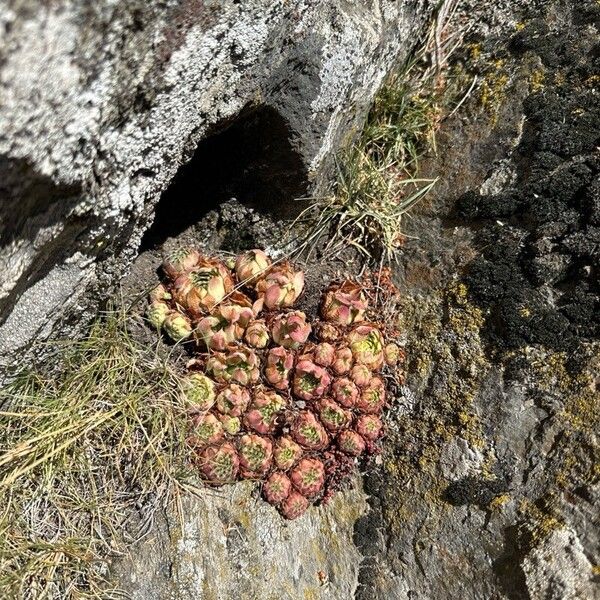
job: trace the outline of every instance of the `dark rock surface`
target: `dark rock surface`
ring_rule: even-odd
[[[600,255],[595,214],[597,207],[600,132],[598,62],[598,3],[556,2],[522,20],[507,42],[495,38],[475,39],[465,51],[482,80],[481,93],[471,98],[467,113],[444,124],[439,137],[439,156],[428,167],[442,178],[435,197],[420,206],[408,223],[408,233],[420,238],[409,242],[399,272],[407,297],[403,321],[407,330],[410,365],[408,382],[415,409],[393,418],[382,469],[373,469],[363,479],[371,509],[356,525],[354,538],[363,556],[358,598],[442,598],[575,599],[600,597],[598,574],[600,544],[596,518],[599,504],[599,411],[598,268]]]

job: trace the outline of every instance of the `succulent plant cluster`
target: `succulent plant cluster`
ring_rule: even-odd
[[[321,296],[320,318],[311,323],[303,312],[293,308],[304,289],[304,274],[288,262],[273,262],[262,250],[251,250],[228,262],[204,256],[194,249],[182,248],[167,258],[162,267],[166,279],[151,292],[147,313],[148,321],[176,342],[188,341],[196,355],[181,383],[189,407],[190,425],[188,441],[203,479],[211,485],[221,485],[245,478],[262,481],[263,497],[290,520],[302,515],[311,503],[327,500],[360,456],[375,452],[383,431],[382,413],[388,399],[383,371],[390,375],[403,359],[403,351],[395,343],[386,343],[383,324],[367,320],[370,308],[363,286],[351,279],[330,285]]]

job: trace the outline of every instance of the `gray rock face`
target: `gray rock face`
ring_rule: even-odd
[[[197,154],[192,164],[196,185],[165,196],[161,219],[176,229],[230,194],[259,205],[280,205],[322,185],[330,156],[361,121],[383,78],[416,40],[433,4],[423,0],[347,2],[253,0],[249,2],[194,0],[160,2],[103,0],[92,4],[79,0],[50,3],[8,1],[0,5],[0,352],[0,365],[32,341],[53,333],[70,334],[129,265],[154,217],[157,203],[181,166]],[[229,127],[225,140],[217,134]]]
[[[353,542],[354,522],[366,511],[366,501],[359,482],[354,483],[353,489],[337,495],[327,506],[309,511],[303,519],[285,523],[275,510],[253,494],[253,484],[246,482],[233,486],[227,486],[212,493],[208,491],[203,498],[187,497],[182,504],[181,514],[158,519],[157,525],[143,542],[137,545],[131,557],[115,565],[113,573],[119,580],[119,586],[135,600],[193,600],[199,598],[210,600],[228,600],[235,597],[252,599],[301,598],[344,600],[354,597],[359,584],[361,556]]]

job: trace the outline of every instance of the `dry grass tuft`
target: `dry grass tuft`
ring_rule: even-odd
[[[450,103],[446,78],[448,57],[461,45],[465,30],[447,28],[456,10],[458,0],[445,0],[440,5],[433,22],[417,52],[398,74],[390,79],[379,92],[360,137],[352,147],[336,159],[337,177],[330,194],[323,198],[315,198],[296,220],[294,225],[305,225],[308,232],[296,251],[310,253],[319,247],[325,256],[333,256],[350,244],[367,257],[386,263],[393,262],[405,238],[402,233],[402,220],[405,214],[434,187],[436,180],[419,178],[419,161],[424,155],[436,153],[435,133]]]
[[[182,419],[184,409],[173,369],[154,352],[140,346],[128,332],[129,320],[123,313],[111,312],[97,322],[84,341],[57,344],[58,376],[52,377],[24,369],[0,394],[0,598],[72,598],[121,597],[104,582],[106,571],[105,558],[119,553],[127,544],[144,535],[151,526],[155,509],[186,485],[184,430]]]

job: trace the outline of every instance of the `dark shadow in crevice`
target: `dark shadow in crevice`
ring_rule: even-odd
[[[302,207],[295,199],[305,195],[308,185],[308,176],[302,157],[294,145],[294,134],[283,117],[274,108],[262,106],[244,109],[234,121],[221,124],[217,131],[200,142],[191,159],[181,167],[157,204],[154,222],[142,240],[141,251],[159,247],[169,238],[177,236],[223,202],[234,198],[246,205],[271,215],[275,218],[292,218],[298,214]]]
[[[68,184],[58,183],[51,178],[40,173],[28,161],[0,155],[0,249],[5,248],[16,242],[35,243],[42,229],[52,233],[42,247],[36,250],[34,259],[21,274],[6,296],[0,299],[0,325],[4,322],[24,292],[47,275],[57,264],[61,264],[73,251],[75,242],[85,230],[88,224],[85,218],[72,218],[70,214],[81,198],[81,186],[77,184]],[[10,260],[17,260],[19,256],[19,249]]]
[[[48,176],[40,174],[28,161],[0,155],[0,207],[1,211],[0,228],[0,248],[6,246],[17,239],[35,240],[40,229],[50,227],[63,221],[65,217],[80,199],[81,187],[75,184],[59,184]]]
[[[503,553],[492,563],[492,568],[497,578],[500,588],[509,600],[529,600],[529,596],[524,573],[521,566],[522,552],[519,542],[519,530],[518,526],[514,525],[504,529],[504,542]]]

